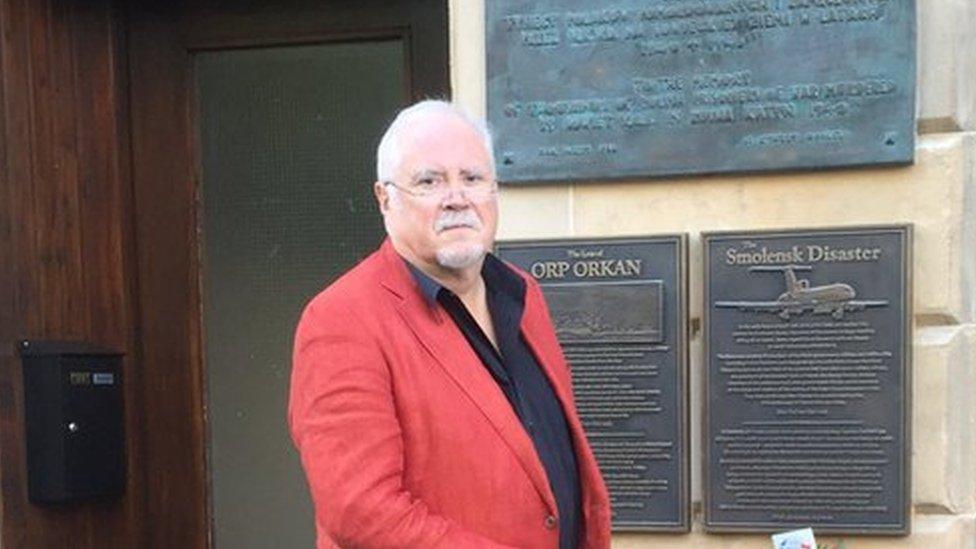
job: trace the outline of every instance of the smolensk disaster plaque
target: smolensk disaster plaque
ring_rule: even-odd
[[[911,162],[914,152],[915,2],[897,0],[562,0],[489,0],[486,4],[488,118],[494,130],[499,179],[504,182],[611,178],[899,163]]]
[[[817,532],[899,534],[909,532],[910,458],[911,226],[704,234],[706,378],[705,524],[709,531],[775,531],[812,526]]]
[[[576,404],[610,492],[615,531],[686,531],[690,528],[689,501],[686,349],[686,240],[683,235],[651,238],[510,242],[498,244],[497,255],[535,276],[543,289],[560,343],[571,366]]]

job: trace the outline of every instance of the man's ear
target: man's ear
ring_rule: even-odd
[[[374,192],[380,212],[384,214],[389,210],[391,197],[387,187],[383,182],[375,181],[373,188]]]

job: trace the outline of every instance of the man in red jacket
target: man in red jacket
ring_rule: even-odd
[[[608,548],[610,511],[607,492],[575,409],[569,373],[538,285],[532,278],[490,255],[499,211],[490,136],[482,123],[450,103],[426,100],[400,112],[378,145],[375,193],[389,237],[378,250],[313,299],[304,312],[296,333],[289,411],[291,433],[299,450],[315,505],[318,547],[465,548]]]

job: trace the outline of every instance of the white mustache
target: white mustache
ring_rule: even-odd
[[[436,219],[434,228],[437,233],[454,228],[462,227],[471,228],[476,230],[481,229],[482,223],[476,214],[470,210],[463,210],[459,211],[449,211],[445,212]]]

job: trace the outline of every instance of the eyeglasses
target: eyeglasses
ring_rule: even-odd
[[[451,191],[452,187],[446,175],[440,172],[423,172],[412,179],[408,186],[400,185],[392,181],[383,181],[384,185],[393,186],[407,194],[424,199],[442,199]],[[478,201],[487,199],[497,191],[497,185],[493,178],[487,177],[477,173],[468,173],[462,172],[459,177],[461,185],[457,187],[462,191],[469,200]]]

